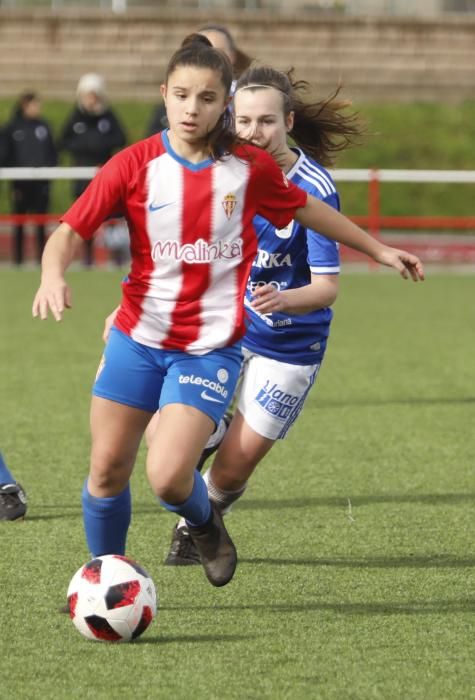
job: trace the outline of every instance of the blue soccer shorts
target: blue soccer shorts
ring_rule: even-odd
[[[168,404],[177,403],[193,406],[207,415],[218,425],[232,399],[238,378],[242,359],[240,342],[230,347],[217,349],[204,355],[193,355],[180,351],[155,349],[136,342],[126,334],[112,327],[96,376],[92,391],[93,395],[153,413]]]

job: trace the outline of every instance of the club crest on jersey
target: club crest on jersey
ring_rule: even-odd
[[[227,219],[230,220],[236,206],[237,200],[236,196],[232,193],[227,193],[224,197],[222,201],[222,205],[226,215]]]

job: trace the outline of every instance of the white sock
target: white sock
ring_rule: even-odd
[[[224,490],[217,487],[211,479],[210,474],[210,470],[208,470],[203,477],[208,489],[208,494],[210,498],[218,507],[223,515],[229,513],[233,504],[243,495],[247,487],[247,482],[239,489],[234,491]]]
[[[247,487],[247,482],[239,489],[234,491],[230,491],[219,489],[210,478],[210,469],[202,476],[207,486],[209,498],[217,505],[223,515],[230,513],[232,506],[244,493]],[[177,529],[183,528],[187,528],[187,524],[184,518],[180,518],[177,525]]]

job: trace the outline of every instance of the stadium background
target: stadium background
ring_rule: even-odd
[[[132,141],[142,137],[170,54],[186,34],[211,18],[228,26],[242,50],[283,70],[294,66],[298,76],[311,81],[319,95],[328,95],[341,82],[345,97],[351,98],[369,124],[369,137],[363,146],[344,155],[337,165],[344,168],[406,168],[472,170],[471,151],[459,145],[453,153],[448,143],[431,148],[420,141],[418,132],[426,130],[432,104],[434,118],[444,122],[451,131],[427,133],[428,141],[447,136],[460,139],[458,122],[448,126],[460,106],[460,126],[470,135],[475,88],[475,16],[472,2],[426,0],[416,3],[363,0],[356,2],[281,2],[277,0],[233,2],[182,2],[174,3],[118,0],[76,3],[66,0],[33,3],[11,0],[0,4],[0,123],[6,120],[14,98],[22,89],[36,89],[44,98],[46,115],[56,130],[70,107],[78,78],[87,71],[100,71],[106,79],[109,97],[118,108]],[[386,222],[396,234],[391,240],[401,245],[398,229],[418,231],[427,235],[401,241],[430,260],[474,263],[475,244],[469,237],[475,227],[470,195],[472,185],[400,184],[371,187],[351,180],[340,184],[345,212],[378,235],[386,224],[379,216],[407,218]],[[6,187],[0,195],[0,259],[8,260],[10,219]],[[69,185],[60,181],[53,186],[52,220],[70,204]],[[106,260],[99,245],[97,261]],[[411,217],[429,217],[426,224]],[[451,114],[439,114],[442,104]],[[412,140],[406,137],[412,128]]]
[[[68,274],[74,305],[62,324],[33,322],[29,311],[39,280],[39,268],[0,266],[0,448],[29,496],[27,519],[21,523],[1,523],[0,698],[27,700],[174,698],[204,700],[474,700],[474,591],[475,542],[474,431],[474,269],[429,273],[426,282],[414,286],[379,268],[356,274],[344,267],[329,349],[316,386],[292,434],[262,464],[228,522],[241,559],[234,583],[219,591],[209,587],[199,567],[181,572],[161,565],[169,544],[171,519],[154,501],[144,475],[143,449],[132,480],[134,514],[128,552],[150,571],[161,599],[157,621],[136,645],[94,645],[79,637],[66,617],[58,614],[71,576],[86,557],[79,495],[88,465],[90,385],[102,351],[102,320],[117,303],[123,270],[73,268]],[[3,86],[14,76],[0,103],[0,124],[7,119],[15,96],[26,87],[42,91],[46,114],[56,129],[70,108],[78,78],[101,43],[96,32],[123,30],[136,10],[151,43],[157,78],[168,49],[163,45],[175,20],[186,31],[211,18],[227,22],[242,46],[259,57],[265,44],[286,68],[293,27],[338,27],[340,39],[327,38],[328,70],[333,70],[332,46],[343,55],[350,27],[359,27],[361,41],[348,67],[363,85],[380,70],[377,51],[399,65],[404,46],[407,70],[392,68],[392,75],[412,85],[413,97],[384,94],[384,81],[372,98],[354,94],[344,73],[345,90],[370,123],[371,134],[363,145],[348,152],[339,167],[474,169],[475,132],[474,71],[471,2],[365,0],[338,4],[337,15],[328,15],[329,1],[306,13],[293,2],[277,3],[288,10],[283,18],[265,2],[245,2],[228,13],[202,1],[200,12],[177,1],[152,16],[168,16],[167,31],[149,31],[150,7],[137,11],[129,0],[130,16],[111,12],[110,3],[81,3],[83,20],[71,2],[54,0],[54,12],[19,7],[27,3],[2,0],[0,15],[0,56]],[[473,186],[397,184],[382,187],[384,213],[473,217]],[[132,139],[141,137],[155,99],[115,93],[114,100]],[[367,183],[341,183],[346,213],[363,214],[367,204]],[[120,57],[139,54],[141,38],[127,43],[121,36]],[[54,211],[69,201],[69,182],[55,191]],[[65,97],[53,96],[54,76],[65,71]],[[104,57],[104,66],[110,83],[120,71]],[[18,66],[43,82],[24,84]],[[7,212],[6,183],[2,183],[0,212]],[[267,45],[267,32],[279,26],[282,33]],[[242,28],[253,29],[256,44],[248,44]],[[388,52],[385,45],[396,28],[400,35]],[[432,49],[420,63],[416,56],[432,42]],[[429,98],[425,84],[441,87]],[[430,81],[443,62],[447,71]],[[252,4],[267,8],[247,15]],[[409,81],[411,63],[420,73]],[[374,27],[386,27],[377,42]],[[464,74],[464,89],[453,87]],[[445,12],[449,5],[465,13]]]
[[[44,113],[57,133],[71,106],[78,78],[87,71],[99,71],[106,77],[108,94],[126,126],[130,141],[143,137],[168,57],[186,34],[210,19],[228,25],[239,46],[257,59],[285,70],[294,65],[297,75],[312,82],[321,97],[332,92],[341,81],[344,96],[350,98],[368,124],[368,136],[362,146],[346,152],[336,166],[342,168],[372,168],[473,170],[473,154],[475,86],[475,15],[471,1],[425,0],[417,3],[362,0],[355,2],[250,1],[234,2],[142,2],[119,0],[94,2],[6,0],[0,6],[0,123],[7,121],[15,97],[24,89],[36,89],[44,99]],[[385,225],[378,216],[411,218],[391,222],[392,242],[412,247],[433,262],[474,263],[475,243],[471,237],[475,228],[470,184],[384,184],[376,191],[363,182],[340,182],[344,211],[378,235]],[[11,223],[6,185],[0,191],[0,260],[9,260]],[[64,181],[53,184],[52,224],[71,201],[69,183]],[[426,235],[408,239],[399,235],[410,228]],[[98,246],[97,261],[108,259]],[[67,156],[62,155],[61,164],[69,165]],[[425,225],[420,217],[430,217]]]
[[[186,34],[210,19],[227,25],[244,51],[264,62],[268,62],[280,69],[294,66],[301,77],[315,83],[323,94],[332,91],[341,79],[352,98],[357,101],[429,101],[458,102],[475,98],[475,16],[459,15],[421,17],[366,15],[352,16],[311,12],[295,12],[292,2],[284,3],[285,11],[243,10],[218,8],[214,10],[183,10],[160,8],[134,8],[119,14],[106,9],[80,6],[59,8],[53,12],[41,8],[0,10],[0,60],[2,68],[0,96],[15,97],[20,86],[32,86],[47,98],[70,100],[78,79],[83,73],[99,69],[106,79],[111,98],[152,101],[157,98],[157,87],[163,76],[168,58]]]

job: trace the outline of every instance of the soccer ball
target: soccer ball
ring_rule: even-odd
[[[151,623],[156,614],[157,601],[154,583],[145,570],[134,561],[124,556],[111,554],[94,558],[79,569],[72,578],[67,593],[70,616],[76,628],[88,639],[113,642],[130,641],[141,635]]]

